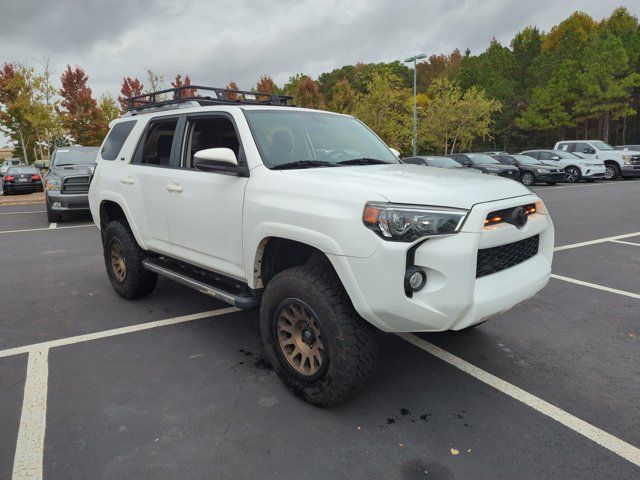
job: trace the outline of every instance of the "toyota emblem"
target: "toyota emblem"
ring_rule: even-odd
[[[514,223],[518,228],[522,227],[526,224],[528,216],[526,210],[522,207],[518,207],[513,210],[513,217]]]

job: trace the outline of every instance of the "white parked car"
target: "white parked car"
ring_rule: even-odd
[[[239,308],[260,307],[261,330],[266,353],[276,372],[290,389],[314,405],[326,406],[340,403],[371,377],[377,358],[377,331],[395,332],[460,330],[475,326],[531,297],[546,285],[550,276],[555,228],[542,201],[523,185],[505,178],[403,164],[373,132],[352,116],[286,106],[287,97],[264,94],[260,104],[253,93],[227,90],[189,86],[209,95],[153,104],[150,96],[130,100],[131,112],[113,122],[99,154],[89,193],[91,213],[101,232],[106,269],[114,290],[127,299],[152,293],[159,273]]]
[[[14,158],[8,158],[10,159],[5,159],[0,162],[0,176],[4,176],[8,168],[21,165],[21,163],[20,159]]]
[[[584,157],[588,160],[592,160],[604,163],[606,169],[605,178],[609,180],[613,180],[619,177],[635,177],[640,176],[640,151],[628,150],[618,150],[604,142],[599,140],[574,140],[557,142],[554,148],[560,150],[576,153]]]
[[[589,160],[580,155],[561,150],[541,149],[529,150],[521,152],[521,154],[530,156],[545,163],[562,167],[566,173],[565,181],[569,183],[574,183],[583,180],[590,182],[600,179],[604,179],[606,170],[603,163]]]

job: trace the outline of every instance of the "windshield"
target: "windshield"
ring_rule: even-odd
[[[319,112],[283,110],[253,110],[244,112],[265,164],[269,168],[293,162],[318,161],[336,165],[350,160],[363,159],[372,159],[382,163],[400,163],[397,158],[380,139],[359,121],[353,117]]]
[[[36,168],[31,166],[13,166],[15,167],[11,167],[7,170],[7,174],[38,174],[38,172]]]
[[[460,167],[459,163],[452,159],[447,157],[426,157],[429,165],[436,167]]]
[[[87,148],[65,149],[57,149],[51,161],[51,166],[72,165],[90,164],[96,162],[97,153],[99,149],[96,147]]]
[[[488,155],[482,154],[466,154],[467,157],[471,159],[474,164],[499,164],[502,163]]]
[[[593,141],[591,142],[596,149],[601,150],[614,150],[614,148],[608,144],[604,142],[600,141]]]

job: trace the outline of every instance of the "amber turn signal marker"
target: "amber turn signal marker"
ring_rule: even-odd
[[[370,224],[377,225],[378,221],[379,213],[380,215],[381,210],[368,206],[367,206],[364,211],[363,216],[363,220],[365,224]]]

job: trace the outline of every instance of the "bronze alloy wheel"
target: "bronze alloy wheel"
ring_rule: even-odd
[[[124,255],[124,249],[122,244],[120,240],[115,238],[111,241],[110,250],[110,255],[111,265],[112,271],[115,277],[118,282],[124,282],[126,275],[126,263]]]
[[[315,375],[322,367],[325,360],[325,354],[322,336],[316,317],[309,307],[300,301],[294,299],[285,304],[278,313],[276,324],[277,337],[281,351],[288,364],[296,371],[305,376]]]

